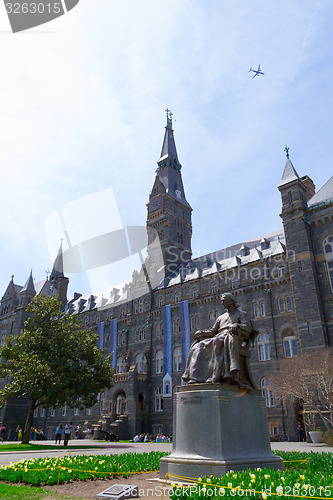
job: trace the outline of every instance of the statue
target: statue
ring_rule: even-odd
[[[251,375],[249,364],[249,348],[258,332],[254,330],[252,322],[244,311],[240,310],[234,296],[229,293],[224,293],[220,299],[227,312],[218,317],[213,327],[207,330],[200,330],[195,333],[193,342],[189,352],[184,374],[182,379],[189,384],[198,383],[229,383],[252,389],[256,388]]]

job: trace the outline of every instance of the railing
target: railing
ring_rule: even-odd
[[[129,372],[127,372],[125,373],[115,374],[114,377],[114,382],[118,383],[121,382],[127,382],[129,379]]]

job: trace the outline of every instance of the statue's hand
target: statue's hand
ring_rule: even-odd
[[[198,341],[202,340],[203,338],[202,332],[200,330],[198,331],[194,334],[194,339]]]

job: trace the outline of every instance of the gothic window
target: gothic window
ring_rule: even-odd
[[[34,417],[37,417],[38,415],[38,408],[39,407],[35,408],[34,413]]]
[[[138,302],[136,301],[134,305],[134,312],[137,313],[138,313]]]
[[[74,410],[74,415],[77,416],[79,415],[79,408],[75,407]]]
[[[137,342],[138,340],[138,332],[136,328],[134,331],[134,341]]]
[[[261,317],[265,317],[266,313],[265,312],[265,305],[264,301],[261,301],[259,304],[260,311],[260,315]]]
[[[50,416],[53,417],[55,416],[55,409],[53,408],[51,408],[50,412]]]
[[[162,389],[161,387],[157,387],[155,390],[155,410],[156,412],[160,412],[163,411],[163,402]]]
[[[263,377],[261,380],[261,389],[262,395],[265,399],[266,405],[267,407],[271,407],[275,406],[274,401],[274,397],[273,393],[270,389],[269,385],[269,381],[268,377]]]
[[[124,317],[126,316],[126,307],[123,307],[121,312],[121,316]]]
[[[331,236],[326,237],[323,243],[325,256],[327,270],[329,282],[330,284],[331,290],[333,293],[333,235],[329,235]]]
[[[298,351],[296,338],[292,330],[293,329],[287,328],[283,333],[283,342],[285,357],[289,358],[290,357],[294,357],[298,355]]]
[[[218,291],[218,286],[216,282],[212,283],[211,289],[211,293],[214,294]]]
[[[164,301],[163,297],[159,297],[159,302],[158,300],[159,307],[162,307],[164,305]]]
[[[277,267],[278,278],[279,277],[283,277],[285,274],[285,265],[282,264]]]
[[[62,409],[62,415],[63,417],[66,416],[67,412],[67,406],[63,406]]]
[[[121,356],[117,358],[116,363],[116,374],[119,374],[124,373],[124,368],[123,359]]]
[[[146,360],[145,356],[141,353],[138,353],[135,358],[135,362],[138,374],[139,373],[146,373]]]
[[[176,347],[173,351],[173,370],[176,371],[180,371],[181,369],[181,349],[180,347]]]
[[[117,336],[117,345],[120,346],[121,344],[121,337],[122,337],[121,333],[118,333]]]
[[[163,354],[162,350],[158,350],[156,353],[156,374],[163,373]]]
[[[195,328],[197,331],[200,327],[200,320],[198,314],[195,318]]]
[[[258,303],[254,303],[253,305],[253,309],[254,317],[257,318],[259,317],[259,310]]]
[[[192,292],[192,296],[194,300],[195,299],[198,297],[198,289],[196,288],[194,288]]]
[[[92,408],[87,408],[86,413],[88,415],[92,415]]]
[[[292,311],[292,300],[290,296],[287,296],[285,299],[286,307],[286,311],[288,312]]]
[[[265,361],[270,360],[270,351],[269,338],[268,334],[264,333],[260,333],[262,334],[259,334],[257,339],[258,351],[258,355],[259,361]]]
[[[283,298],[279,298],[278,300],[279,310],[280,313],[284,313],[285,311],[285,306]]]
[[[178,304],[180,301],[180,294],[178,291],[175,295],[175,304]]]
[[[143,312],[144,308],[144,303],[143,299],[140,299],[138,305],[138,312],[141,313]]]

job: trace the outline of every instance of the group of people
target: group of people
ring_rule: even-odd
[[[61,443],[62,436],[64,433],[64,446],[68,446],[68,442],[71,437],[73,428],[73,424],[71,421],[64,426],[60,423],[56,430],[55,444]],[[89,438],[93,436],[93,430],[89,428],[82,430],[81,424],[74,427],[74,439],[80,439]]]
[[[171,434],[167,436],[162,433],[161,434],[157,434],[157,436],[153,436],[152,434],[146,433],[141,433],[143,434],[138,434],[133,438],[132,442],[172,442],[172,438]]]
[[[30,440],[46,440],[46,437],[42,429],[41,428],[37,429],[38,428],[31,427],[30,434]],[[20,433],[19,432],[18,428],[21,426],[17,426],[16,433]]]

